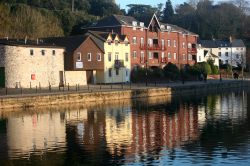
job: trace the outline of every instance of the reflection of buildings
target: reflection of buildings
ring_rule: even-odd
[[[6,128],[7,120],[1,119],[1,115],[0,118],[0,163],[3,161],[1,160],[7,158],[6,151],[7,153],[7,143],[6,132]]]
[[[224,94],[216,96],[208,96],[207,99],[206,103],[207,103],[206,107],[200,107],[199,112],[204,112],[202,113],[208,112],[204,115],[206,119],[212,119],[220,121],[223,120],[229,120],[233,122],[238,123],[239,121],[243,121],[246,119],[247,115],[247,96],[245,92],[238,93],[234,92],[235,93]]]
[[[132,150],[135,155],[143,154],[147,154],[155,150],[160,149],[163,147],[172,148],[177,147],[195,140],[198,139],[199,134],[198,123],[198,118],[197,109],[194,107],[188,107],[180,104],[180,108],[170,115],[168,111],[158,111],[148,110],[147,112],[139,111],[138,114],[133,114],[132,118],[133,134]]]
[[[8,117],[7,130],[8,149],[9,157],[14,158],[18,156],[23,156],[21,155],[28,156],[32,152],[37,152],[41,153],[45,150],[51,150],[55,148],[61,147],[65,147],[65,122],[61,120],[59,112],[49,112],[51,113],[40,114],[36,114],[28,115],[20,117]]]

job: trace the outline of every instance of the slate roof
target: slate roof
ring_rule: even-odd
[[[38,39],[38,43],[37,41],[30,40],[26,40],[26,41],[25,43],[25,39],[0,39],[0,44],[3,45],[17,46],[30,47],[34,47],[51,48],[63,48],[63,47],[58,45],[45,42],[43,39]]]
[[[140,22],[142,22],[144,23],[144,27],[148,27],[152,19],[155,15],[149,18],[146,18],[143,20],[138,21],[138,20],[133,17],[129,16],[117,15],[114,15],[103,18],[96,23],[91,26],[90,27],[90,28],[103,27],[121,26],[123,25],[126,26],[133,26],[132,22],[136,22],[138,27],[140,26]],[[165,26],[165,31],[167,31],[167,26],[170,26],[173,32],[174,31],[175,31],[184,33],[192,35],[198,35],[196,34],[178,26],[170,24],[167,24],[159,22],[160,26],[163,25]]]
[[[88,38],[92,38],[99,48],[103,51],[104,51],[104,49],[101,43],[100,39],[98,39],[94,36],[88,32],[83,35],[79,35],[66,37],[59,37],[45,38],[44,40],[49,43],[54,44],[65,47],[67,52],[72,53]]]
[[[200,43],[202,47],[207,48],[212,48],[227,47],[245,47],[245,46],[242,40],[240,39],[234,39],[231,44],[229,40],[199,40],[198,43],[199,45]]]

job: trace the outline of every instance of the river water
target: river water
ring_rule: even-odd
[[[81,105],[53,107],[8,112],[4,111],[0,111],[0,165],[111,165],[192,165],[196,164],[201,165],[248,165],[250,162],[250,93],[242,91],[238,91],[206,96],[190,96],[170,98],[159,97],[135,100],[111,101],[110,103],[87,106]]]

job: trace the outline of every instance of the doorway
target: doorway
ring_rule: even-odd
[[[86,71],[87,80],[87,84],[92,84],[94,80],[93,77],[93,70],[90,70]]]
[[[0,67],[0,88],[3,87],[5,87],[5,68],[4,67]]]

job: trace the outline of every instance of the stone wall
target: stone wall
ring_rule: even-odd
[[[44,48],[32,46],[4,46],[4,53],[0,54],[2,56],[4,56],[5,62],[4,64],[5,68],[5,86],[9,88],[21,87],[24,88],[29,88],[30,86],[35,87],[35,86],[48,87],[49,85],[54,86],[58,86],[60,79],[60,71],[63,72],[64,70],[64,48]],[[29,54],[31,49],[33,50],[33,55]],[[55,50],[55,55],[52,54],[52,50]],[[42,55],[42,50],[44,51],[44,55]]]
[[[80,84],[78,85],[87,85],[86,75],[86,71],[65,71],[65,84],[68,85],[69,83],[70,87],[72,85]]]

